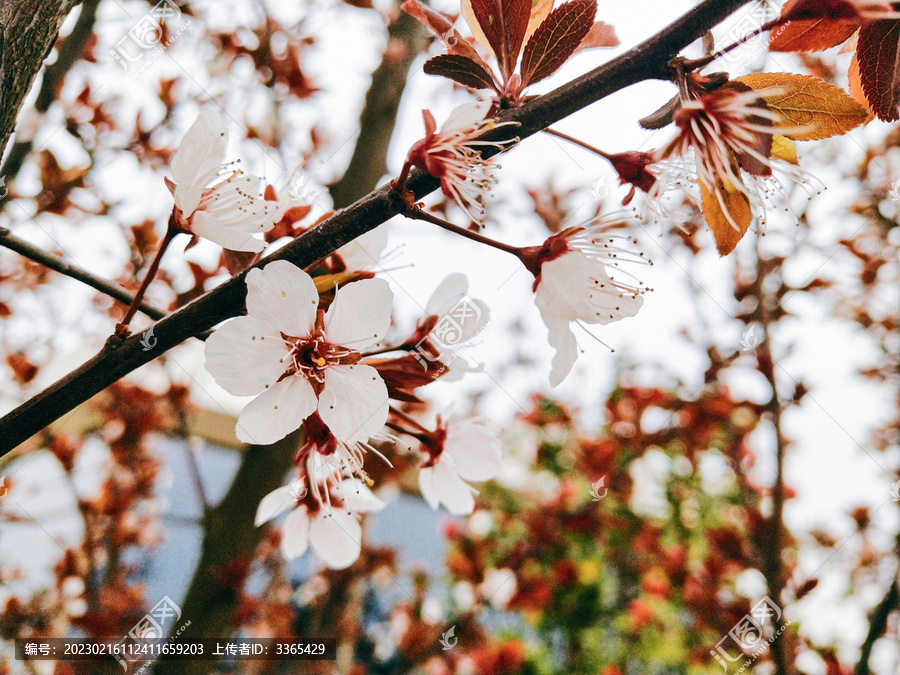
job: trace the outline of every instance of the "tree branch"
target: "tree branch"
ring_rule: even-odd
[[[246,295],[245,271],[178,311],[161,320],[155,327],[158,348],[144,351],[139,336],[133,336],[114,349],[105,349],[73,372],[0,419],[0,457],[53,421],[124,376],[189,338],[240,312]],[[706,0],[674,23],[639,46],[548,94],[529,101],[522,106],[504,113],[501,120],[519,122],[511,134],[508,125],[494,129],[485,136],[494,140],[516,136],[524,138],[621,89],[647,79],[670,79],[667,64],[680,51],[749,0]],[[305,268],[345,244],[388,220],[404,207],[394,205],[389,186],[383,186],[302,235],[282,249],[258,262],[254,267],[262,267],[274,260],[286,260]],[[437,189],[440,182],[418,169],[412,173],[407,186],[419,199]],[[487,147],[485,155],[495,154]]]
[[[0,0],[0,91],[4,92],[0,106],[0,153],[1,157],[14,128],[20,107],[35,77],[58,37],[59,29],[67,15],[82,0],[58,0],[54,3],[41,0]]]
[[[861,647],[860,659],[854,670],[854,675],[871,675],[869,664],[872,650],[876,641],[886,633],[890,615],[893,611],[900,608],[900,568],[898,568],[890,585],[882,599],[869,616],[869,628],[865,639]],[[900,535],[897,536],[895,552],[900,553]]]
[[[119,285],[88,273],[83,268],[73,265],[58,257],[15,236],[6,228],[0,227],[0,245],[13,251],[33,261],[83,283],[129,307],[135,296]],[[138,307],[142,313],[155,320],[163,318],[167,313],[147,303],[143,303]]]
[[[72,31],[65,39],[59,47],[56,61],[45,68],[39,91],[34,106],[34,111],[40,114],[46,113],[56,98],[71,67],[80,59],[93,32],[99,0],[84,0],[80,14]],[[17,137],[0,172],[8,184],[17,174],[33,146],[33,138],[21,139]]]

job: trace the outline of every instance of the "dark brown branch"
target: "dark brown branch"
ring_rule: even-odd
[[[67,74],[75,63],[80,59],[93,32],[98,7],[100,0],[84,0],[79,16],[71,32],[62,42],[58,50],[56,61],[45,68],[40,87],[34,105],[34,112],[41,114],[47,112],[57,97]],[[21,140],[17,138],[10,151],[5,162],[0,170],[0,174],[6,178],[7,184],[15,178],[33,146],[33,139],[29,138]]]
[[[67,15],[81,0],[58,0],[52,3],[41,0],[0,0],[0,89],[2,96],[0,103],[0,157],[5,150],[8,141],[15,127],[16,120],[23,101],[30,88],[35,77],[58,37],[59,29]]]
[[[784,407],[779,399],[771,345],[771,326],[775,320],[770,309],[771,296],[766,290],[766,274],[759,248],[760,241],[757,237],[756,244],[757,262],[753,287],[758,303],[757,317],[762,327],[762,337],[758,348],[757,368],[767,381],[772,391],[771,396],[765,407],[770,416],[775,434],[776,454],[776,474],[772,489],[772,512],[766,524],[765,539],[758,547],[762,557],[761,570],[766,580],[770,597],[780,606],[786,582],[783,560],[783,547],[786,539],[783,518],[785,496],[784,473],[785,455],[788,443],[783,433],[782,422]],[[771,657],[778,673],[789,673],[786,640],[780,639],[771,643]]]
[[[128,306],[133,302],[134,295],[117,284],[95,276],[87,272],[82,268],[71,264],[59,257],[29,243],[12,234],[8,229],[0,227],[0,246],[7,248],[31,260],[71,278],[79,281]],[[142,313],[155,320],[160,319],[165,316],[165,312],[147,303],[141,303],[139,308]]]
[[[854,670],[854,675],[871,675],[869,664],[872,650],[876,641],[884,635],[887,629],[890,615],[893,611],[900,608],[900,569],[898,569],[885,595],[869,616],[869,628],[865,639],[861,647],[860,659]],[[900,554],[900,536],[898,536],[894,552]]]
[[[70,374],[0,419],[0,456],[5,454],[52,422],[116,381],[175,346],[241,311],[246,293],[244,279],[245,271],[155,325],[157,348],[145,351],[140,344],[140,336],[132,336],[115,349],[104,350]],[[546,95],[534,99],[502,115],[502,121],[518,121],[519,127],[502,126],[493,130],[485,137],[495,141],[516,136],[524,138],[621,89],[646,79],[669,79],[668,63],[676,54],[749,0],[706,0],[664,30],[630,51]],[[346,208],[254,266],[261,267],[274,260],[284,259],[305,268],[359,236],[392,218],[402,207],[394,204],[389,187],[384,186]],[[420,171],[411,173],[407,186],[418,199],[437,189],[439,184],[435,178]],[[489,147],[484,154],[493,154]]]

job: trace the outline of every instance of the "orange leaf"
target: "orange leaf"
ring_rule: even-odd
[[[533,0],[530,18],[525,37],[526,42],[538,27],[551,12],[553,8],[554,0]]]
[[[866,122],[869,116],[868,110],[847,93],[817,77],[787,73],[756,73],[737,78],[735,82],[741,82],[759,93],[769,108],[778,115],[773,125],[775,131],[793,140],[818,140],[842,134]]]
[[[714,235],[720,255],[724,256],[730,254],[743,237],[752,221],[752,212],[749,200],[743,193],[733,188],[729,189],[720,182],[712,193],[701,181],[702,210],[707,223]]]
[[[589,49],[607,47],[614,47],[619,46],[620,42],[616,34],[614,27],[601,21],[597,21],[593,25],[586,36],[582,40],[575,53]]]
[[[871,121],[874,117],[874,113],[869,109],[869,105],[862,87],[860,79],[859,62],[855,53],[852,58],[848,73],[849,85],[849,92],[856,100],[867,107],[870,111],[869,117],[867,121]]]
[[[858,18],[851,16],[825,17],[798,19],[793,19],[773,29],[769,39],[769,50],[777,52],[805,52],[826,50],[848,40],[859,26]],[[797,7],[799,0],[790,0],[782,9],[782,16],[789,14]]]

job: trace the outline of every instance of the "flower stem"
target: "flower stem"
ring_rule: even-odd
[[[784,17],[778,17],[737,40],[732,44],[714,53],[699,59],[693,60],[683,60],[682,65],[686,72],[690,72],[705,67],[717,59],[727,54],[746,42],[770,30],[779,26],[785,22]]]
[[[162,258],[171,241],[181,232],[170,224],[164,237],[161,242],[157,251],[133,300],[121,322],[117,323],[115,329],[115,335],[123,338],[128,336],[128,326],[136,313],[141,303],[147,289],[157,273]]]
[[[541,131],[548,134],[559,138],[579,146],[609,161],[610,155],[595,147],[581,140],[550,128],[546,128]]]
[[[394,188],[400,193],[404,192],[406,185],[412,166],[408,158],[404,163],[400,174],[394,184]]]
[[[423,211],[419,208],[415,207],[402,214],[411,219],[422,220],[437,225],[442,228],[449,231],[477,242],[487,245],[515,256],[522,260],[523,249],[521,248],[506,244],[453,224],[443,219]]]
[[[430,434],[432,432],[406,413],[393,406],[389,408],[390,413],[415,428],[426,434]],[[396,429],[406,433],[410,433],[409,431],[401,429]],[[414,432],[412,435],[418,437]],[[396,425],[392,428],[395,428],[400,425]]]

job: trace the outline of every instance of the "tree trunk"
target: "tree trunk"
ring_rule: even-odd
[[[57,39],[60,27],[68,14],[81,0],[0,0],[0,155],[4,152],[9,139],[14,130],[17,117],[23,101],[44,61]]]

